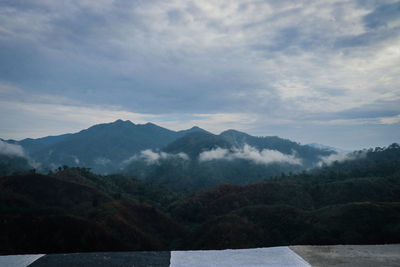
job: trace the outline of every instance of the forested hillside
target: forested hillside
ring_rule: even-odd
[[[396,143],[386,148],[379,148],[355,152],[358,157],[298,174],[276,176],[265,181],[242,186],[229,184],[224,184],[195,193],[164,187],[156,183],[145,182],[129,176],[119,175],[104,176],[92,173],[87,168],[61,168],[56,172],[45,175],[30,173],[8,176],[0,178],[0,253],[35,253],[120,250],[214,249],[306,244],[371,244],[400,242],[400,147]]]
[[[243,185],[257,182],[282,173],[298,172],[318,165],[324,158],[336,153],[330,150],[318,149],[277,137],[255,137],[238,131],[230,130],[217,135],[202,131],[189,133],[171,143],[160,151],[145,151],[128,161],[122,170],[123,173],[133,175],[143,180],[155,182],[177,190],[185,189],[192,192],[225,183]]]

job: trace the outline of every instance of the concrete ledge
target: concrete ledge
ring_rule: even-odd
[[[364,267],[387,266],[385,267],[394,266],[400,266],[400,245],[346,245],[324,246],[291,246],[290,248],[313,266],[317,267],[322,266],[327,267],[331,266],[340,267]]]
[[[341,267],[349,266],[354,267],[385,266],[400,266],[400,245],[397,244],[393,245],[348,245],[326,246],[292,246],[245,249],[212,250],[194,251],[171,251],[127,252],[101,252],[87,253],[20,255],[0,256],[0,266],[27,267],[46,267],[55,266],[59,267],[80,266],[91,267],[106,266],[131,267],[150,266],[165,267],[169,266],[174,267],[189,267],[215,266],[222,267],[226,266],[233,267],[238,266],[295,267],[321,266],[328,267],[332,266]]]
[[[32,255],[16,255],[0,256],[0,266],[3,267],[25,267],[34,262],[38,259],[44,256],[46,254],[36,254]]]

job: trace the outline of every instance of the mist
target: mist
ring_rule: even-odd
[[[0,141],[0,154],[9,156],[18,157],[25,157],[25,154],[23,148],[19,145],[14,144],[10,144],[1,140]]]
[[[329,156],[321,157],[321,160],[316,164],[320,167],[324,165],[330,166],[335,162],[341,162],[354,160],[362,158],[366,156],[366,153],[364,152],[358,153],[352,152],[354,153],[342,153],[330,154]]]
[[[157,164],[160,162],[159,161],[173,158],[185,160],[189,160],[189,156],[185,153],[182,152],[175,154],[163,152],[155,152],[149,149],[146,149],[128,159],[123,162],[123,166],[124,165],[131,163],[132,161],[136,161],[140,160],[144,161],[149,165],[153,164]]]
[[[243,159],[251,161],[257,164],[263,164],[267,165],[273,163],[287,163],[295,165],[302,165],[301,159],[297,158],[294,151],[293,154],[284,154],[276,150],[272,150],[266,149],[260,150],[247,144],[240,148],[234,148],[230,150],[221,148],[214,149],[200,153],[199,158],[200,162],[215,160],[228,160]]]

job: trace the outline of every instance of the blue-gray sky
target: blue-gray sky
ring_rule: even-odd
[[[98,0],[94,1],[2,0],[0,7],[0,137],[17,139],[74,132],[97,123],[108,122],[118,119],[129,119],[136,123],[152,122],[171,129],[179,130],[197,125],[215,133],[231,128],[262,136],[276,135],[304,143],[316,142],[346,149],[381,146],[400,141],[400,1],[380,0],[352,0],[240,1],[206,0],[187,1],[181,0],[159,1]]]

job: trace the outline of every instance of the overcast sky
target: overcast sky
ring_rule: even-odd
[[[121,118],[137,123],[153,122],[159,125],[176,130],[199,126],[215,133],[231,128],[261,136],[276,135],[304,143],[315,142],[346,149],[381,146],[400,141],[400,1],[372,0],[248,1],[196,0],[157,1],[99,0],[94,1],[12,0],[1,0],[0,6],[0,139],[38,137],[78,131],[97,123],[108,122]]]

